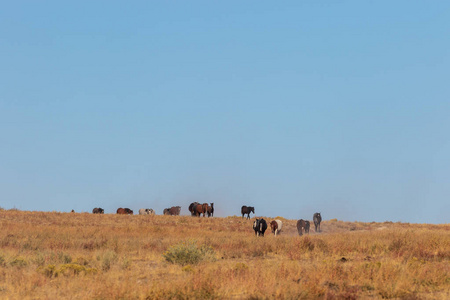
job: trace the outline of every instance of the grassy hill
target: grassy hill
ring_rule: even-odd
[[[275,238],[268,229],[265,237],[255,237],[252,227],[253,220],[246,220],[239,217],[215,218],[199,218],[187,216],[152,216],[75,213],[11,211],[1,210],[0,215],[0,298],[19,299],[142,299],[307,299],[316,298],[335,299],[380,298],[413,299],[450,299],[450,225],[434,225],[384,222],[377,223],[346,222],[335,220],[322,221],[322,233],[315,233],[312,227],[310,235],[298,236],[294,220],[283,220],[283,232]]]

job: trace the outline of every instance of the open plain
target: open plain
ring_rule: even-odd
[[[450,299],[450,224],[437,225],[383,222],[379,223],[347,222],[326,218],[322,223],[322,232],[316,234],[313,224],[309,235],[297,236],[296,220],[283,220],[283,231],[275,238],[268,229],[264,237],[256,237],[252,229],[252,221],[240,217],[210,218],[183,216],[154,216],[77,213],[37,212],[0,210],[0,298],[5,299],[318,299]],[[275,218],[264,217],[268,222]]]

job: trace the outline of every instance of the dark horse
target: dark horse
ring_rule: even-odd
[[[256,219],[253,224],[253,228],[256,236],[264,236],[264,232],[266,231],[267,227],[267,222],[262,218],[260,219]]]
[[[198,202],[194,202],[190,204],[188,208],[190,213],[191,213],[191,216],[196,216],[196,214],[195,209],[198,204],[201,204]]]
[[[307,227],[306,222],[308,222],[302,219],[299,219],[297,222],[297,226],[298,234],[301,236],[303,233],[303,229],[305,229],[305,234],[306,232],[306,225]]]
[[[250,214],[252,211],[255,215],[255,212],[254,207],[248,206],[242,206],[241,211],[242,216],[244,219],[244,215],[247,214],[247,219],[250,219]]]
[[[209,205],[207,211],[208,217],[213,217],[214,211],[214,203],[210,203],[210,207]]]
[[[304,226],[305,232],[306,233],[308,233],[309,235],[310,225],[310,221],[306,220],[305,223],[305,228]]]
[[[104,209],[100,208],[94,208],[92,212],[94,213],[92,214],[104,214]]]
[[[320,226],[321,220],[322,222],[321,214],[319,213],[314,213],[313,218],[314,223],[315,227],[315,231],[318,232],[320,232],[321,231]]]

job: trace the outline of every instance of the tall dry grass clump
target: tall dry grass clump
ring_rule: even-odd
[[[56,213],[9,211],[2,210],[0,214],[0,298],[15,299],[215,299],[307,299],[313,298],[338,299],[450,299],[450,225],[434,225],[385,222],[381,223],[346,222],[335,220],[323,221],[323,232],[300,236],[296,233],[295,220],[283,220],[283,231],[277,238],[269,233],[263,238],[254,237],[252,222],[238,217],[218,218],[198,218],[187,216],[94,215],[85,213]]]

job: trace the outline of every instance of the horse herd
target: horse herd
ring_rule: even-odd
[[[190,204],[188,209],[192,216],[200,217],[201,215],[211,217],[214,215],[214,203],[204,203],[194,202]],[[268,227],[266,220],[262,218],[257,218],[253,223],[253,227],[256,236],[263,236]],[[308,220],[299,219],[296,225],[298,233],[301,237],[302,233],[309,234],[310,224]],[[269,223],[272,233],[276,236],[281,232],[283,224],[281,220],[276,219]],[[173,207],[163,209],[163,215],[180,215],[181,210],[181,206],[171,206]],[[248,206],[242,206],[241,209],[242,219],[247,214],[246,219],[250,219],[250,213],[256,214],[254,207]],[[313,220],[316,232],[321,232],[320,225],[322,218],[320,213],[314,213]],[[139,211],[139,215],[155,215],[155,211],[153,209],[145,208],[141,208]],[[133,215],[133,210],[126,208],[118,208],[116,212],[118,214],[124,214]],[[104,214],[104,209],[100,208],[94,208],[92,212],[94,214]]]
[[[268,227],[266,220],[262,218],[257,218],[253,223],[253,227],[256,236],[263,236]],[[304,232],[309,234],[310,224],[308,220],[299,219],[297,222],[297,230],[299,235],[302,236]],[[282,226],[282,221],[277,219],[270,222],[270,226],[272,233],[276,236],[281,232]],[[315,232],[321,232],[320,225],[322,219],[320,213],[314,213],[313,217],[313,221],[315,226]]]
[[[189,210],[192,216],[200,217],[203,213],[203,217],[207,216],[212,218],[214,214],[214,203],[209,203],[211,204],[205,203],[201,204],[197,202],[192,202],[189,207]],[[171,206],[173,207],[163,209],[163,215],[173,215],[175,216],[180,215],[181,210],[181,206]],[[139,215],[155,215],[155,210],[148,208],[140,208],[139,211]],[[132,215],[134,214],[133,210],[126,208],[117,208],[116,214],[125,214]],[[93,214],[104,214],[104,208],[94,208],[92,211]]]

